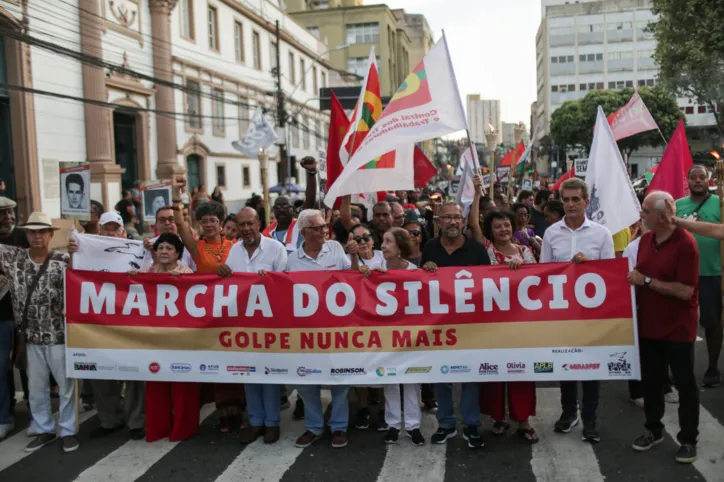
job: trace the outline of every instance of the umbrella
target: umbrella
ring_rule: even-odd
[[[270,188],[269,191],[271,193],[281,194],[283,191],[289,193],[301,193],[305,191],[304,188],[294,184],[289,184],[285,185],[277,185]]]

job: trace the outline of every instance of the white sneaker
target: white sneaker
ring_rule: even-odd
[[[630,399],[631,404],[632,403],[639,408],[643,409],[644,407],[644,399],[642,398],[637,398],[635,399]]]
[[[665,394],[665,402],[667,403],[674,404],[678,404],[679,402],[679,398],[678,391],[673,387],[672,386],[672,391],[668,393]]]
[[[8,424],[0,424],[0,440],[2,440],[6,438],[9,434],[15,427],[13,422],[12,422]]]

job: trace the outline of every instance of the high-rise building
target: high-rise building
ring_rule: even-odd
[[[502,122],[502,132],[503,144],[506,149],[511,148],[515,145],[515,129],[516,123]],[[529,141],[529,133],[527,127],[524,122],[522,123],[525,128],[521,141],[527,145]]]
[[[432,47],[434,43],[434,39],[432,31],[424,15],[407,13],[402,9],[397,9],[392,11],[398,21],[398,25],[403,27],[410,39],[410,44],[409,57],[410,67],[413,68],[422,60]]]
[[[469,94],[467,97],[467,117],[471,140],[476,143],[486,144],[485,134],[489,129],[488,125],[492,125],[495,130],[498,134],[498,144],[503,143],[503,136],[502,129],[503,125],[501,117],[501,105],[499,100],[483,100],[479,94]]]

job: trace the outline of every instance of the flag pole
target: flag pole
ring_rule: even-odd
[[[477,154],[473,143],[470,136],[469,129],[465,130],[468,142],[469,147],[471,151],[471,156],[475,156]],[[482,174],[481,169],[478,164],[475,168],[475,173],[480,176],[482,181]],[[483,195],[486,195],[487,193],[483,182],[481,182],[482,192]]]
[[[658,126],[657,124],[657,129],[661,137],[664,142],[665,146],[668,147],[668,143],[662,132]]]

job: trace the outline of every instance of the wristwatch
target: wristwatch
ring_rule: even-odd
[[[644,286],[648,286],[647,287],[652,283],[652,278],[648,277],[644,277]]]

